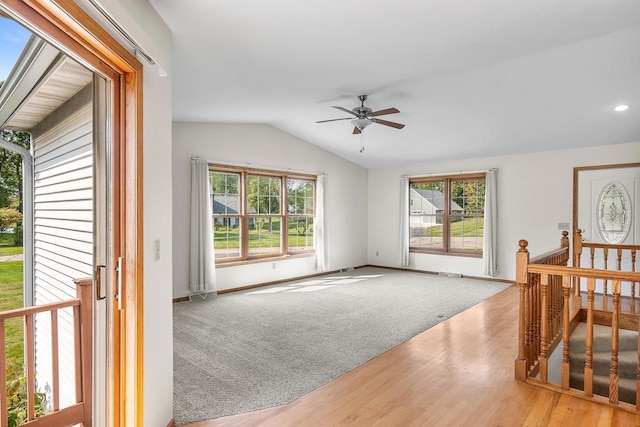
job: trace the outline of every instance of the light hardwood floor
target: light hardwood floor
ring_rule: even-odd
[[[316,390],[287,405],[279,407],[191,424],[190,427],[285,426],[586,426],[640,426],[640,418],[629,413],[519,382],[514,380],[514,360],[516,353],[518,306],[518,289],[514,286],[422,333]]]

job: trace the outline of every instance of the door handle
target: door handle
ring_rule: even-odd
[[[118,257],[118,258],[115,270],[116,270],[116,288],[115,299],[117,300],[118,310],[122,310],[122,298],[121,294],[122,274],[122,263],[123,257]]]
[[[104,265],[97,265],[96,268],[95,272],[96,288],[96,300],[103,300],[107,297],[106,296],[102,296],[102,269],[106,268],[106,266]]]

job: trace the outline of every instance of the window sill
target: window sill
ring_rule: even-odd
[[[426,254],[433,255],[454,256],[458,257],[475,258],[482,258],[484,253],[475,253],[453,252],[446,252],[435,250],[424,250],[410,249],[409,253]]]
[[[295,254],[291,255],[291,254],[275,257],[268,257],[245,260],[231,261],[219,261],[215,263],[215,268],[222,268],[254,264],[272,262],[277,262],[292,259],[311,257],[316,256],[315,252],[309,252],[305,253]]]

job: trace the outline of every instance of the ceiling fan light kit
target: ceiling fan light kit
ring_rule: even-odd
[[[364,143],[362,131],[368,126],[373,123],[384,125],[398,129],[402,129],[406,125],[375,118],[375,117],[383,115],[399,113],[400,111],[394,107],[376,111],[375,112],[363,105],[367,98],[367,95],[361,95],[357,98],[361,101],[361,106],[353,108],[352,110],[337,106],[332,107],[352,115],[352,117],[349,117],[333,119],[317,121],[316,123],[323,123],[344,120],[351,120],[351,124],[354,125],[353,134],[361,134],[361,147],[360,152],[364,152]]]
[[[359,119],[361,118],[353,120],[351,122],[352,126],[353,125],[361,131],[373,122],[367,119]]]

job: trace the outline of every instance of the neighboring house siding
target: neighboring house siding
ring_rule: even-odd
[[[36,305],[76,298],[74,279],[92,276],[93,266],[93,193],[92,108],[90,103],[73,112],[65,112],[61,119],[42,134],[34,136],[34,242],[34,296]],[[72,310],[64,310],[58,313],[60,380],[60,403],[63,407],[75,403],[75,370]],[[51,390],[51,325],[50,316],[36,316],[36,377],[40,391]]]

